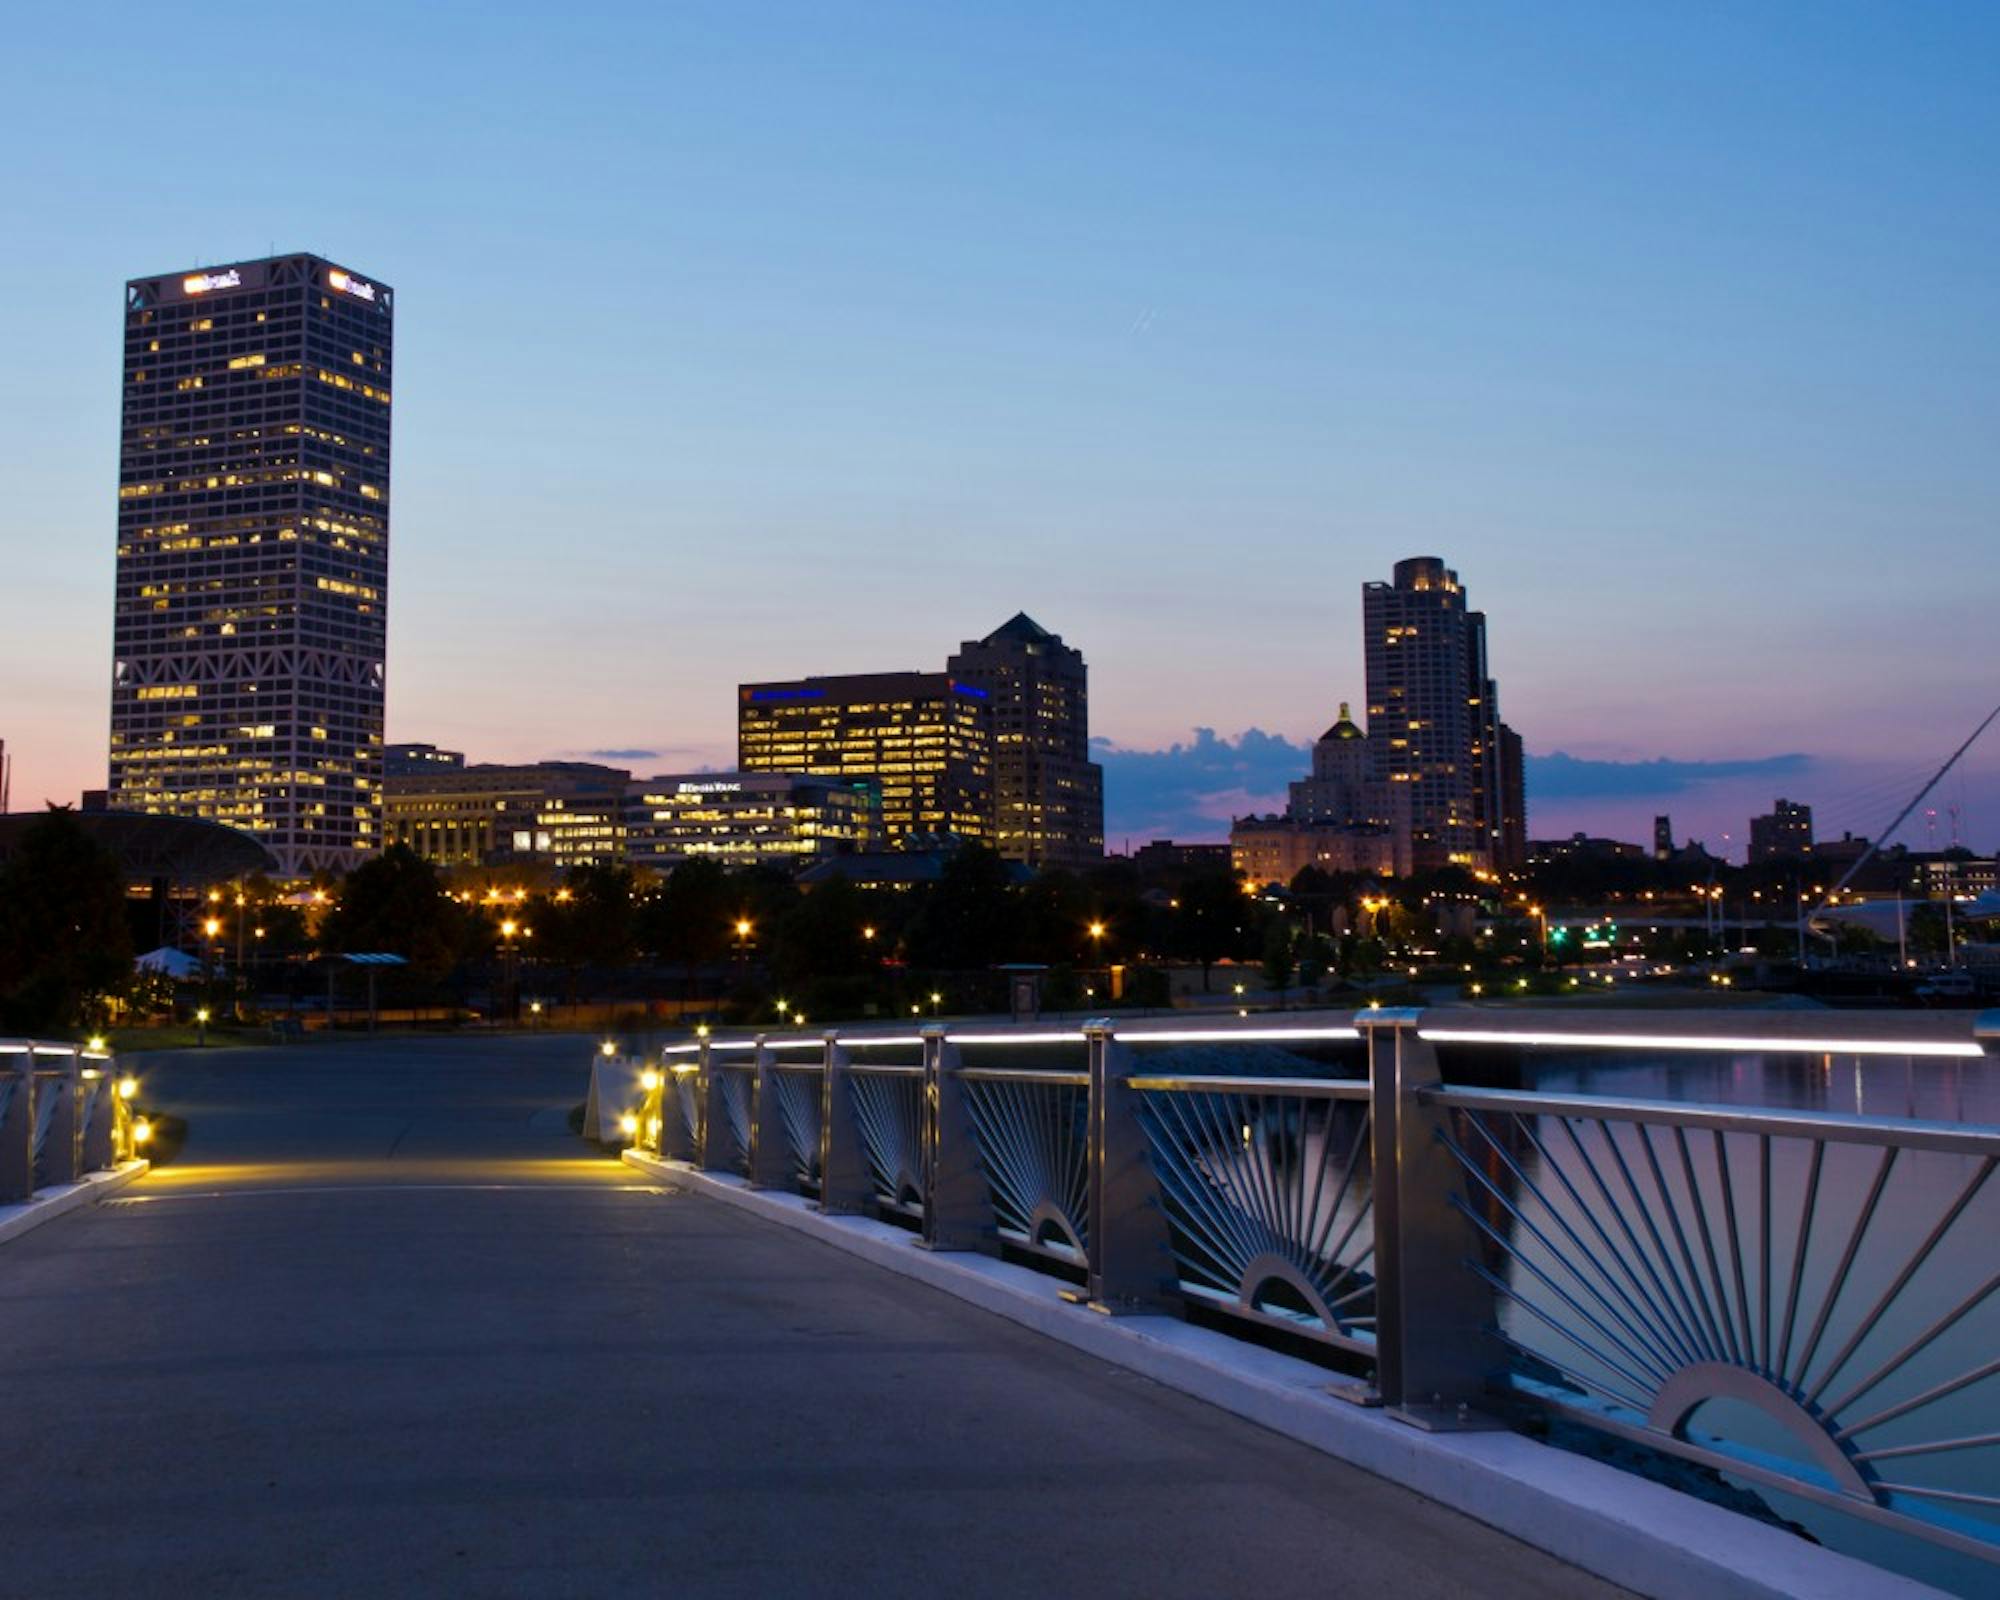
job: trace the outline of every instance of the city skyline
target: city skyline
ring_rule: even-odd
[[[380,272],[400,292],[398,517],[387,733],[515,759],[648,747],[661,771],[732,765],[728,684],[827,669],[914,667],[1012,610],[1027,610],[1087,650],[1113,847],[1153,823],[1281,803],[1251,729],[1303,748],[1363,682],[1352,596],[1402,555],[1442,551],[1503,628],[1509,718],[1528,739],[1531,830],[1647,836],[1654,812],[1714,844],[1784,793],[1814,804],[1824,831],[1873,831],[1987,710],[1992,692],[1960,668],[2000,596],[1991,556],[1996,291],[1987,274],[1999,116],[1977,68],[2000,39],[1994,18],[1822,16],[1807,42],[1773,13],[1651,18],[1548,7],[1442,25],[1280,8],[1247,24],[1183,13],[1027,27],[889,9],[838,20],[801,13],[785,50],[748,21],[607,10],[554,36],[507,11],[472,56],[441,18],[400,19],[334,161],[307,169],[246,141],[226,178],[82,213],[72,196],[117,186],[151,75],[205,70],[199,40],[165,40],[82,81],[37,65],[85,58],[83,13],[31,18],[8,82],[15,115],[72,131],[22,189],[0,264],[33,292],[0,303],[15,378],[3,395],[7,570],[32,601],[0,633],[0,719],[21,807],[101,785],[114,516],[105,472],[118,354],[112,299],[134,270],[312,247]],[[1970,843],[1994,843],[2000,758],[1979,747],[1948,797]],[[842,73],[812,67],[820,29],[842,33]],[[1398,90],[1419,77],[1438,92],[1413,111]],[[1226,648],[1183,649],[1224,623]]]

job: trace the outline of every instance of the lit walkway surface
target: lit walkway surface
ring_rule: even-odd
[[[611,1159],[584,1159],[565,1122],[590,1045],[574,1039],[315,1045],[165,1058],[144,1067],[148,1106],[190,1119],[191,1136],[179,1159],[114,1200],[0,1248],[0,1412],[12,1444],[0,1455],[0,1595],[730,1595],[1465,1596],[1552,1599],[1617,1592],[1516,1541],[1386,1483],[938,1293],[714,1201],[657,1190]]]

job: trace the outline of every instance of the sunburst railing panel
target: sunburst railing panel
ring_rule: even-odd
[[[821,1098],[824,1069],[822,1063],[779,1063],[767,1078],[775,1094],[796,1184],[802,1193],[817,1194],[821,1177]]]
[[[1223,1052],[1149,1052],[1126,1082],[1140,1097],[1140,1110],[1183,1294],[1210,1308],[1363,1354],[1372,1351],[1376,1322],[1370,1091],[1366,1079],[1327,1076],[1354,1063],[1313,1059],[1293,1049],[1264,1044]]]
[[[1471,1268],[1491,1286],[1512,1389],[1540,1404],[1782,1492],[1988,1558],[2000,1555],[2000,1198],[2000,1129],[1450,1089],[1435,1098],[1454,1112],[1447,1139],[1467,1182],[1458,1202],[1479,1246]]]
[[[1081,1268],[1088,1258],[1088,1162],[1089,1074],[1013,1067],[967,1067],[959,1072],[1000,1238],[1021,1249]]]

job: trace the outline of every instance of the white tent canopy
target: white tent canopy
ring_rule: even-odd
[[[139,971],[157,974],[176,979],[183,979],[199,975],[204,967],[199,959],[173,947],[163,946],[139,956],[134,963]]]

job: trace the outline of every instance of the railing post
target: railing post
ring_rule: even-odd
[[[0,1057],[0,1203],[24,1202],[32,1198],[34,1135],[33,1057],[30,1050]]]
[[[1442,1081],[1435,1049],[1419,1035],[1419,1008],[1388,1008],[1360,1013],[1355,1020],[1368,1041],[1372,1095],[1378,1387],[1384,1406],[1400,1419],[1433,1430],[1486,1425],[1473,1411],[1496,1359],[1488,1333],[1494,1314],[1491,1294],[1468,1264],[1472,1246],[1465,1221],[1451,1203],[1463,1176],[1440,1134],[1447,1113],[1425,1104],[1421,1092]]]
[[[702,1068],[700,1084],[701,1125],[698,1138],[697,1165],[704,1170],[726,1170],[731,1164],[734,1134],[723,1098],[726,1069],[715,1062],[711,1051],[705,1040],[700,1059]],[[761,1056],[764,1037],[760,1034],[755,1039],[755,1048]]]
[[[1150,1163],[1146,1137],[1138,1115],[1140,1097],[1125,1085],[1133,1057],[1129,1048],[1118,1041],[1108,1020],[1085,1023],[1089,1068],[1087,1124],[1087,1216],[1088,1304],[1104,1314],[1164,1309],[1173,1303],[1174,1277],[1167,1226]]]
[[[755,1058],[750,1120],[751,1142],[747,1165],[750,1185],[754,1188],[793,1188],[793,1166],[780,1108],[779,1092],[775,1080],[776,1056],[760,1043]]]
[[[832,1033],[828,1033],[822,1087],[820,1133],[820,1195],[817,1209],[826,1214],[866,1213],[873,1195],[873,1186],[855,1112],[849,1078],[851,1056]]]
[[[962,1082],[958,1079],[959,1053],[942,1025],[923,1028],[924,1054],[922,1145],[923,1187],[922,1244],[931,1250],[971,1250],[986,1242],[993,1233],[987,1184],[978,1166],[977,1149]]]
[[[53,1097],[43,1138],[42,1166],[48,1185],[53,1186],[74,1182],[78,1176],[79,1112],[82,1090],[80,1051],[71,1048],[60,1077],[44,1081],[44,1091]]]

